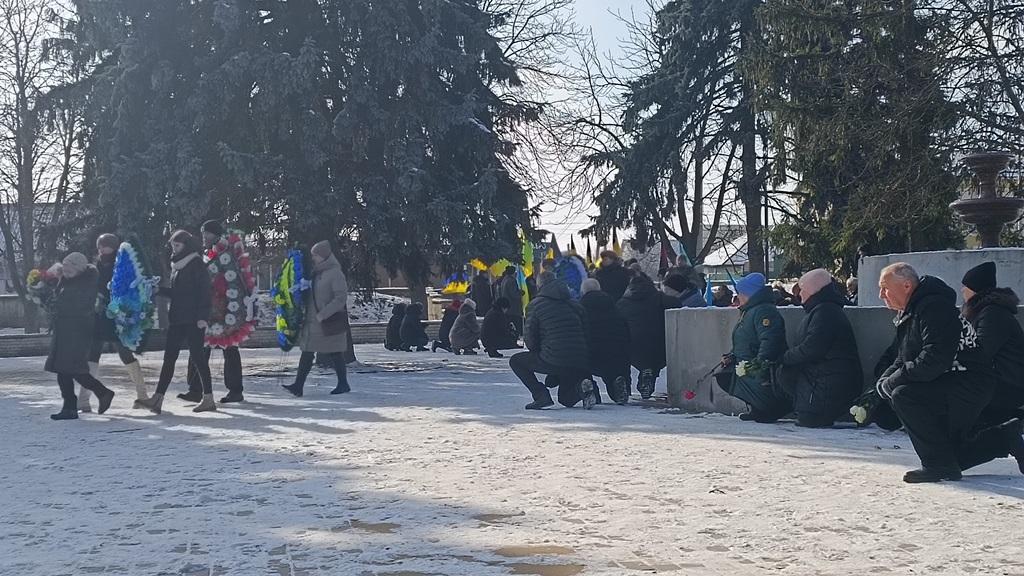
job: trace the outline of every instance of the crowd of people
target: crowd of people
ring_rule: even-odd
[[[856,279],[841,285],[823,268],[804,273],[790,293],[754,272],[733,282],[734,291],[716,289],[709,303],[706,279],[689,266],[674,267],[658,282],[611,251],[602,253],[600,266],[581,283],[578,299],[549,268],[540,272],[528,307],[514,268],[510,266],[493,286],[484,273],[475,279],[467,297],[446,306],[437,341],[429,341],[422,304],[396,304],[387,327],[385,348],[396,351],[444,351],[473,356],[481,349],[495,359],[514,349],[508,365],[532,396],[525,409],[538,411],[554,405],[553,389],[561,406],[590,408],[602,402],[599,379],[611,401],[627,405],[632,394],[634,368],[638,374],[636,389],[642,399],[650,399],[666,363],[665,310],[726,302],[740,310],[731,345],[714,373],[718,386],[750,407],[739,419],[768,424],[791,416],[799,427],[823,428],[854,416],[859,424],[906,429],[923,466],[905,475],[907,483],[960,479],[962,471],[997,458],[1015,457],[1024,474],[1024,443],[1021,420],[1024,403],[1024,333],[1016,318],[1019,301],[1013,290],[997,287],[995,265],[989,262],[970,270],[962,280],[963,308],[958,310],[956,292],[939,278],[919,275],[909,264],[899,263],[883,269],[879,282],[880,298],[896,315],[897,336],[865,390],[857,339],[843,308],[856,299]],[[163,363],[154,395],[149,396],[137,356],[120,342],[101,304],[108,297],[119,239],[110,233],[98,237],[93,264],[81,253],[71,253],[50,270],[60,278],[51,312],[52,345],[44,369],[56,374],[64,406],[52,419],[66,421],[91,410],[90,397],[95,395],[101,415],[109,408],[115,393],[100,382],[98,366],[103,348],[112,344],[137,391],[134,406],[160,414],[182,348],[188,348],[188,391],[178,396],[200,412],[216,410],[209,364],[212,347],[208,335],[215,263],[194,235],[181,229],[170,236],[171,275],[158,294],[170,300]],[[283,388],[299,398],[317,356],[334,366],[338,382],[331,394],[350,392],[344,355],[349,343],[347,280],[328,242],[319,242],[310,251],[313,268],[303,304],[306,313],[297,342],[301,352],[295,381]],[[243,401],[242,366],[237,346],[223,346],[226,395],[220,403]],[[801,305],[806,313],[790,343],[778,307],[784,304]],[[211,220],[200,231],[207,251],[223,237],[224,228]]]

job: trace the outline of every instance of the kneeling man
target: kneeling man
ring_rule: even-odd
[[[904,481],[911,483],[959,480],[962,474],[956,457],[979,416],[992,397],[993,389],[989,371],[977,353],[977,339],[973,327],[960,315],[956,305],[956,293],[940,279],[928,276],[920,277],[908,263],[895,263],[883,269],[879,280],[880,297],[889,308],[896,311],[897,342],[896,359],[878,380],[876,387],[881,396],[890,400],[909,435],[923,467],[906,473]]]

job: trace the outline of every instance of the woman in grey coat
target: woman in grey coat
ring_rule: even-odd
[[[476,302],[472,299],[466,299],[462,304],[459,315],[450,331],[450,339],[453,351],[457,354],[473,355],[477,354],[476,350],[479,348],[480,328],[476,312]]]
[[[312,368],[316,354],[331,358],[337,375],[337,386],[330,394],[341,394],[350,392],[344,355],[348,343],[349,333],[344,318],[347,313],[348,286],[346,278],[327,241],[322,241],[313,246],[311,253],[314,266],[312,286],[306,296],[306,311],[304,323],[301,329],[298,345],[302,351],[295,382],[283,387],[298,398],[302,396],[305,381]]]

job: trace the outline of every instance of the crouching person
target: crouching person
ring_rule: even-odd
[[[480,327],[476,312],[476,302],[472,299],[467,299],[462,303],[458,317],[455,321],[450,332],[450,344],[455,354],[476,355],[479,347]]]
[[[773,289],[765,284],[765,277],[759,273],[752,273],[740,279],[736,284],[740,305],[741,317],[732,334],[733,347],[731,352],[723,358],[723,364],[735,366],[736,372],[722,387],[725,392],[742,400],[750,406],[750,411],[740,416],[742,420],[763,423],[772,423],[786,415],[793,409],[791,403],[782,392],[773,386],[768,374],[770,364],[778,362],[786,350],[786,336],[784,322],[775,305],[775,295]],[[756,371],[754,365],[760,366]]]
[[[804,275],[799,281],[803,308],[807,314],[799,326],[795,343],[781,358],[780,386],[792,403],[798,426],[818,428],[831,426],[841,416],[845,416],[862,388],[862,374],[857,345],[851,324],[843,311],[845,300],[836,288],[830,273],[823,269],[816,269]]]
[[[521,348],[518,342],[519,335],[515,328],[512,318],[508,314],[510,303],[506,298],[498,298],[494,302],[492,307],[487,313],[483,321],[481,332],[481,339],[484,349],[490,358],[502,358],[500,351]]]
[[[540,274],[540,285],[538,295],[529,306],[525,324],[524,340],[529,351],[519,353],[511,357],[509,363],[512,370],[532,394],[534,400],[525,407],[529,410],[544,409],[554,404],[547,387],[537,379],[537,374],[549,375],[549,383],[557,383],[559,403],[567,407],[571,407],[582,401],[584,409],[591,409],[596,402],[595,387],[589,376],[589,359],[586,341],[584,312],[581,306],[572,300],[568,287],[564,281],[557,279],[551,271]]]
[[[960,447],[957,460],[963,470],[1000,458],[1014,457],[1022,474],[1024,474],[1024,442],[1021,418],[1024,413],[1024,332],[1016,318],[1020,300],[1011,288],[997,288],[995,263],[987,262],[968,271],[964,277],[962,291],[965,301],[961,313],[974,327],[983,361],[992,365],[994,372],[994,390],[992,399],[982,412],[968,441]]]
[[[976,335],[972,326],[961,317],[957,308],[955,291],[938,278],[919,275],[908,263],[896,263],[883,269],[879,280],[880,297],[888,308],[895,310],[898,342],[896,359],[876,383],[877,391],[884,398],[889,399],[908,433],[922,464],[922,468],[905,473],[904,482],[913,483],[958,480],[963,476],[956,456],[994,392],[989,370],[978,356]]]
[[[613,297],[601,289],[598,279],[589,278],[583,281],[581,288],[582,296],[580,302],[586,312],[587,320],[586,327],[591,373],[603,380],[607,391],[612,400],[621,405],[628,404],[630,397],[630,337],[629,328],[625,320],[618,311]]]

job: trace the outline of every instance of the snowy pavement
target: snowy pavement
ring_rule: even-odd
[[[499,359],[389,353],[374,346],[357,348],[365,368],[351,376],[352,395],[329,397],[333,376],[320,373],[301,400],[284,395],[278,385],[289,382],[299,354],[244,350],[247,403],[197,416],[172,395],[160,417],[132,410],[129,384],[114,355],[104,357],[104,379],[119,393],[109,413],[56,424],[46,417],[60,405],[54,378],[41,372],[43,359],[0,359],[0,575],[335,575],[372,576],[536,574],[540,576],[662,574],[835,574],[1024,574],[1024,479],[1008,459],[973,470],[963,482],[909,487],[900,481],[903,471],[918,464],[906,435],[875,430],[800,430],[789,424],[765,427],[728,417],[667,414],[656,408],[601,406],[590,412],[572,408],[526,413],[527,394]],[[146,377],[155,381],[158,355],[145,357]],[[219,355],[215,353],[214,378],[220,377]]]

